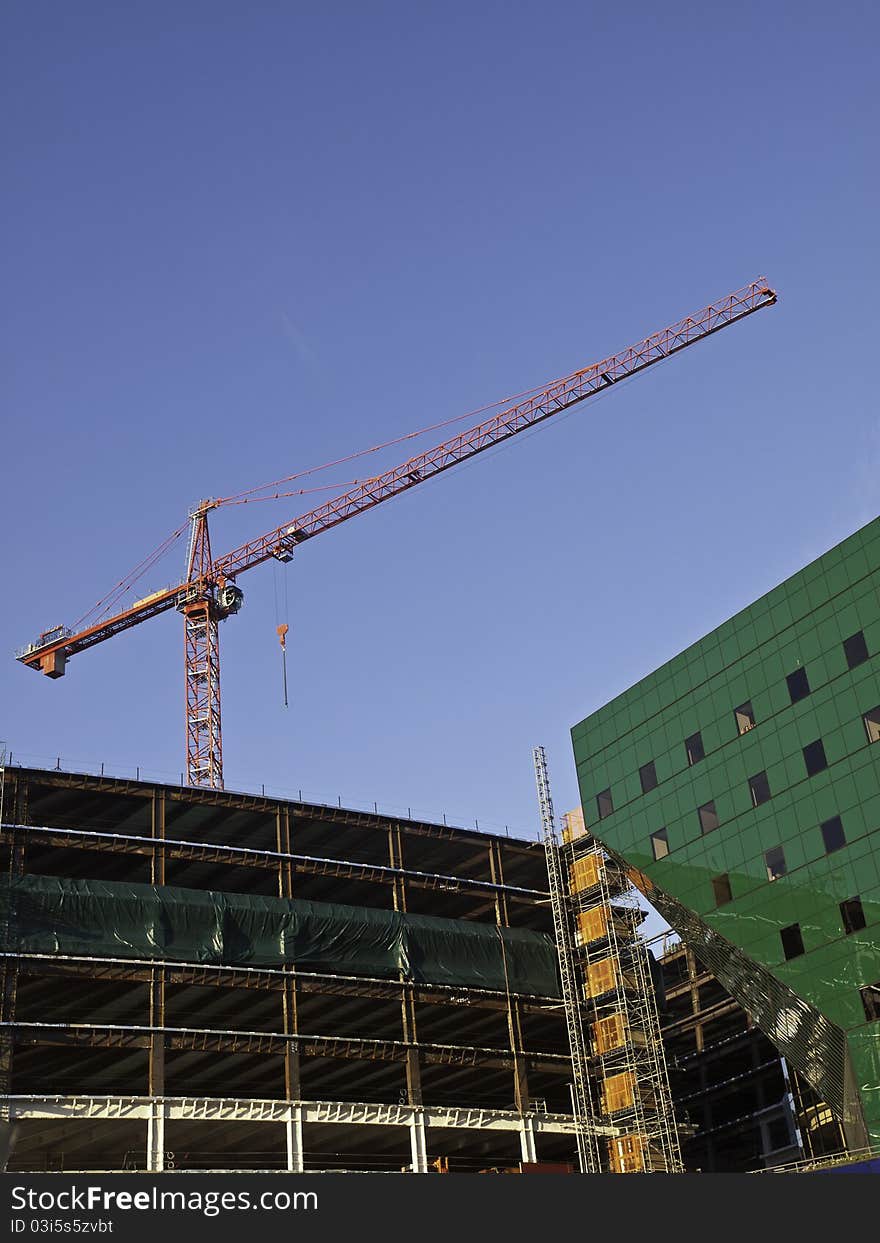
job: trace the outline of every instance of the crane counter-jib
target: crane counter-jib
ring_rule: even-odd
[[[64,675],[66,659],[150,618],[176,608],[187,593],[188,585],[182,584],[153,593],[120,612],[77,632],[62,626],[43,633],[35,642],[16,653],[16,658],[23,664],[56,679]]]

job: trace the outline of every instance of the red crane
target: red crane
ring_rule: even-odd
[[[244,596],[236,581],[242,573],[270,559],[289,562],[299,544],[405,491],[641,371],[777,301],[765,278],[760,279],[612,356],[563,377],[430,450],[350,488],[307,513],[215,559],[212,554],[207,514],[232,499],[202,501],[190,516],[191,529],[186,574],[180,584],[157,591],[112,616],[78,631],[56,626],[17,654],[17,660],[55,680],[63,676],[68,658],[169,610],[177,609],[184,618],[185,652],[187,773],[190,785],[223,788],[219,646],[219,622],[239,611]]]

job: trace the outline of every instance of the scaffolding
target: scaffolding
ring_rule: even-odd
[[[596,1130],[596,1115],[580,996],[580,982],[575,964],[570,908],[564,884],[546,757],[544,747],[536,747],[533,752],[536,780],[544,837],[553,921],[560,968],[562,992],[572,1063],[572,1105],[576,1128],[580,1169],[584,1173],[598,1173],[601,1169],[601,1155]]]
[[[647,945],[638,932],[645,915],[626,870],[606,852],[586,827],[581,809],[565,815],[560,865],[568,871],[567,893],[561,896],[574,930],[573,967],[580,980],[588,1020],[591,1069],[597,1083],[602,1121],[618,1127],[619,1135],[607,1140],[606,1168],[613,1173],[680,1172],[683,1168]]]

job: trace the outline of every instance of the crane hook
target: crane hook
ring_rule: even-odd
[[[287,681],[286,658],[286,636],[290,627],[286,623],[282,623],[276,627],[277,632],[281,648],[282,656],[283,694],[284,708],[288,707],[288,694]]]

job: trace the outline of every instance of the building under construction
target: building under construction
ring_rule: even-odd
[[[336,807],[42,770],[7,768],[3,773],[3,979],[0,1036],[3,1106],[18,1130],[10,1170],[213,1169],[496,1172],[581,1168],[617,1172],[748,1169],[842,1150],[843,1138],[830,1113],[690,950],[679,942],[661,957],[660,1014],[655,1003],[656,966],[637,930],[643,917],[626,871],[602,851],[576,812],[567,816],[548,877],[544,848],[536,842]],[[571,973],[577,994],[563,1005],[559,977]],[[553,873],[564,882],[554,899]]]
[[[570,1095],[571,1063],[560,991],[542,844],[429,823],[225,792],[7,767],[3,792],[2,1092],[18,1137],[10,1170],[218,1169],[476,1171],[576,1164],[576,1131]]]

